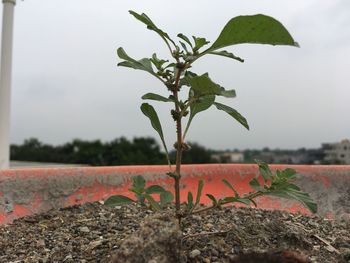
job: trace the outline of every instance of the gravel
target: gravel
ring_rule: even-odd
[[[276,253],[287,249],[303,255],[311,262],[329,263],[342,262],[350,263],[350,220],[332,220],[314,216],[307,216],[299,214],[292,214],[279,211],[268,211],[256,209],[227,207],[220,210],[214,210],[190,216],[182,221],[181,226],[182,231],[181,244],[181,259],[185,262],[244,262],[236,261],[238,255],[249,255],[253,253]],[[155,212],[134,204],[110,208],[96,202],[57,210],[16,220],[11,224],[0,226],[0,263],[6,263],[39,262],[44,263],[54,262],[75,263],[100,262],[110,262],[113,255],[123,248],[125,250],[126,241],[131,236],[139,235],[141,222],[152,216],[156,216]],[[171,208],[167,208],[167,213],[171,213]],[[148,228],[152,229],[152,224],[148,223]],[[141,259],[135,262],[148,262]]]

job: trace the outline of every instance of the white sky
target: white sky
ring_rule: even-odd
[[[119,61],[116,55],[116,49],[121,46],[134,58],[149,57],[155,50],[160,57],[168,57],[167,50],[160,38],[127,13],[129,9],[147,13],[158,26],[174,37],[180,32],[190,35],[202,36],[214,41],[227,21],[234,16],[261,13],[272,16],[282,22],[302,48],[249,45],[235,46],[227,49],[246,60],[243,64],[229,59],[213,56],[199,60],[193,71],[200,73],[209,72],[213,80],[227,88],[235,88],[238,97],[225,102],[240,111],[248,120],[252,130],[247,131],[226,114],[213,108],[206,113],[199,114],[194,120],[188,139],[214,149],[278,147],[282,148],[319,147],[322,142],[331,142],[350,137],[350,16],[350,0],[307,0],[264,1],[224,0],[218,1],[200,0],[193,1],[183,0],[175,1],[153,0],[144,1],[88,0],[26,0],[17,2],[15,20],[12,106],[12,142],[21,143],[25,138],[36,137],[45,142],[55,144],[69,141],[74,138],[110,140],[122,136],[130,138],[137,136],[157,136],[140,110],[141,96],[148,92],[167,94],[165,89],[157,80],[143,72],[115,66]],[[173,122],[168,115],[168,104],[152,103],[161,112],[160,116],[168,143],[172,144],[175,139]]]

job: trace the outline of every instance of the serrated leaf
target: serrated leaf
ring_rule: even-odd
[[[192,44],[188,37],[181,33],[180,32],[177,36],[183,40],[192,48]]]
[[[146,188],[145,192],[148,194],[160,194],[164,192],[166,192],[166,190],[162,187],[158,185],[153,185],[149,186],[148,188]]]
[[[169,161],[169,155],[164,138],[164,137],[161,125],[157,114],[153,107],[149,104],[147,103],[143,103],[141,106],[141,110],[144,114],[146,116],[150,119],[152,127],[156,130],[160,137],[165,150]]]
[[[152,67],[151,61],[147,58],[144,58],[138,61],[134,59],[127,55],[127,54],[121,46],[117,51],[118,57],[125,60],[127,60],[119,63],[118,62],[118,66],[122,66],[145,71],[155,76],[157,76]]]
[[[141,98],[145,100],[152,100],[164,102],[173,102],[173,100],[169,98],[164,97],[158,94],[152,93],[146,93],[148,94],[144,94]]]
[[[199,204],[202,192],[203,186],[204,186],[204,182],[203,180],[199,180],[197,190],[196,201],[194,205],[195,208],[198,204]]]
[[[262,190],[262,188],[258,180],[256,179],[258,178],[253,178],[249,183],[249,184],[254,190],[258,191]]]
[[[234,109],[226,105],[216,102],[214,102],[214,105],[218,108],[216,109],[224,111],[227,113],[237,121],[241,124],[247,129],[249,130],[249,126],[246,119],[237,111]]]
[[[259,15],[245,16],[240,16],[232,18],[225,26],[217,39],[213,44],[208,50],[210,52],[222,48],[233,45],[246,43],[259,44],[282,45],[299,46],[294,40],[287,30],[280,22],[273,18],[265,15],[257,14]]]
[[[125,204],[135,202],[135,201],[128,197],[121,195],[112,195],[114,196],[110,196],[104,203],[106,205],[112,207],[122,204]]]
[[[173,194],[169,191],[165,191],[160,194],[160,202],[162,207],[167,204],[172,202],[174,198]]]
[[[235,198],[239,197],[239,194],[238,193],[234,188],[226,179],[222,179],[222,182],[229,188],[234,192],[235,196]]]
[[[129,10],[129,13],[135,17],[137,19],[143,23],[147,26],[147,29],[154,31],[166,42],[168,42],[165,40],[169,40],[175,47],[175,45],[174,41],[170,38],[168,34],[156,26],[153,22],[145,13],[139,14],[131,10]]]
[[[152,209],[154,209],[156,211],[160,211],[161,209],[161,208],[158,202],[156,202],[152,196],[147,194],[145,195],[144,196],[149,203]]]
[[[218,205],[218,201],[217,200],[214,196],[210,194],[206,194],[207,197],[213,202],[213,206],[217,206]]]
[[[221,50],[223,51],[216,51],[208,52],[208,54],[217,55],[226,57],[231,58],[243,63],[244,61],[245,60],[241,58],[237,56],[236,56],[232,53],[225,50]]]
[[[146,184],[145,180],[142,175],[137,175],[132,178],[132,188],[138,192],[142,193],[144,190]]]

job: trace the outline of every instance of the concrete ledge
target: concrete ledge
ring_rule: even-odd
[[[148,184],[160,184],[171,190],[173,181],[166,174],[168,166],[120,166],[118,167],[92,167],[70,168],[45,168],[0,170],[0,223],[8,223],[19,217],[42,212],[55,208],[65,207],[77,204],[105,199],[109,196],[116,193],[133,197],[128,191],[133,175],[143,175]],[[342,166],[270,165],[271,169],[283,169],[287,167],[294,168],[302,175],[296,180],[296,184],[309,193],[318,203],[320,215],[328,217],[345,217],[350,218],[350,166]],[[195,193],[198,180],[205,180],[202,203],[211,203],[205,194],[210,193],[217,197],[232,194],[229,189],[222,184],[221,180],[225,178],[235,186],[239,193],[244,193],[251,190],[248,183],[258,172],[257,165],[249,164],[209,164],[205,165],[183,165],[182,196],[184,202],[189,190]],[[294,212],[308,213],[306,209],[293,201],[282,199],[276,199],[272,197],[262,197],[257,200],[258,207],[266,209],[279,209]]]

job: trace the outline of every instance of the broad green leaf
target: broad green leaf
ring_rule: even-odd
[[[249,183],[249,184],[254,190],[258,191],[262,190],[262,188],[258,180],[256,179],[258,178],[253,178]]]
[[[234,192],[235,196],[235,198],[239,197],[239,194],[238,193],[234,188],[226,179],[222,179],[222,182],[229,188]]]
[[[249,130],[249,126],[246,119],[237,111],[234,109],[226,105],[220,103],[214,102],[214,104],[217,108],[219,110],[225,111],[227,113],[235,119],[247,129]]]
[[[268,165],[264,162],[262,162],[255,160],[259,167],[259,170],[265,182],[268,180],[270,180],[272,177],[273,176],[271,171]]]
[[[192,48],[192,44],[188,37],[181,33],[180,32],[177,36],[183,40]]]
[[[152,100],[164,102],[173,102],[173,100],[169,98],[164,97],[158,94],[152,93],[148,93],[144,95],[143,94],[142,99],[147,100]]]
[[[212,203],[213,201],[213,206],[217,206],[218,204],[218,202],[214,196],[210,194],[206,194],[206,195],[210,200],[211,198]]]
[[[147,26],[147,29],[155,31],[168,45],[167,39],[168,40],[175,46],[175,45],[174,41],[170,38],[168,34],[156,26],[150,18],[144,13],[141,14],[141,15],[131,10],[129,10],[129,13],[135,17],[137,19],[143,23]]]
[[[221,90],[220,94],[215,94],[221,96],[228,98],[232,98],[236,97],[236,93],[235,90],[226,90],[222,87],[221,86]]]
[[[149,186],[148,188],[146,188],[145,192],[148,194],[160,194],[164,192],[166,192],[166,190],[162,187],[158,185],[153,185]]]
[[[245,16],[240,16],[232,18],[225,26],[217,39],[209,49],[204,52],[210,52],[222,48],[233,45],[246,43],[259,44],[282,45],[299,46],[294,40],[287,30],[280,22],[273,18],[265,15],[257,14],[259,15]]]
[[[121,195],[112,195],[114,196],[110,196],[104,203],[106,205],[112,207],[122,204],[125,204],[135,202],[135,201],[125,196]]]
[[[202,192],[203,186],[204,186],[204,182],[203,180],[199,180],[198,184],[197,191],[196,201],[194,207],[195,207],[199,204]]]
[[[149,203],[152,209],[155,209],[153,210],[157,211],[161,210],[161,208],[158,202],[156,202],[152,196],[147,194],[144,196]]]
[[[197,96],[210,95],[219,95],[222,91],[221,87],[210,79],[207,73],[200,76],[189,77],[185,77],[188,84],[194,91]]]
[[[145,180],[142,175],[138,175],[132,178],[132,183],[133,181],[132,186],[133,190],[135,190],[140,193],[142,193],[144,190],[146,184]]]
[[[167,204],[172,202],[174,198],[173,194],[169,191],[165,191],[160,194],[160,202],[162,207]]]
[[[147,103],[143,103],[141,106],[141,110],[144,114],[146,116],[150,119],[152,127],[156,130],[160,137],[166,152],[167,157],[169,163],[169,156],[164,137],[161,125],[157,114],[153,107],[149,104]]]
[[[117,51],[119,58],[126,60],[117,64],[119,65],[117,66],[122,66],[140,70],[142,70],[146,71],[155,76],[157,76],[152,67],[151,61],[149,59],[145,58],[138,60],[138,61],[128,56],[122,47],[119,47]]]
[[[231,58],[243,63],[244,61],[245,60],[239,57],[234,55],[234,54],[224,50],[221,51],[216,51],[208,52],[208,54],[217,55],[226,57]]]

